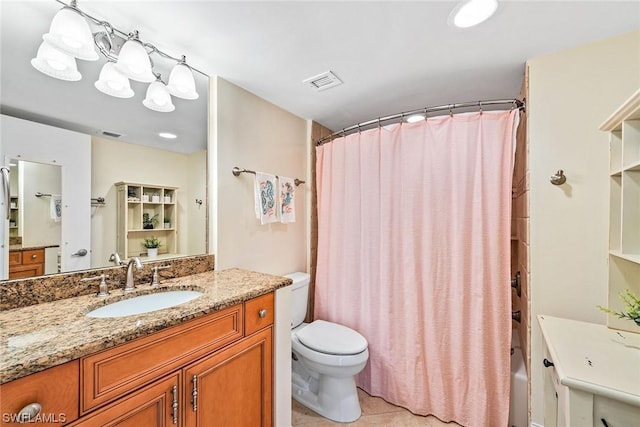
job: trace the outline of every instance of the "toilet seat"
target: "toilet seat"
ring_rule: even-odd
[[[357,332],[345,326],[321,320],[316,320],[305,327],[296,333],[299,342],[310,349],[321,353],[333,355],[354,355],[359,354],[367,349],[368,344],[365,338]]]

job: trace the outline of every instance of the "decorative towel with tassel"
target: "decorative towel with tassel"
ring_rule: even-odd
[[[261,224],[266,224],[276,222],[278,221],[277,196],[276,176],[256,171],[254,185],[254,191],[256,218],[260,220]]]
[[[294,179],[286,177],[279,177],[280,206],[280,221],[283,223],[295,223],[295,186]]]
[[[50,198],[50,215],[52,220],[56,222],[60,222],[62,218],[62,204],[61,195],[52,194]]]

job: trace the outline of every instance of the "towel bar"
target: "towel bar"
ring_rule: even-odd
[[[255,171],[241,168],[235,166],[232,170],[233,175],[237,177],[241,175],[239,174],[245,173],[254,174],[255,176],[256,172]],[[302,185],[300,184],[305,184],[305,181],[295,178],[293,183],[297,186]],[[278,178],[277,174],[275,178]]]

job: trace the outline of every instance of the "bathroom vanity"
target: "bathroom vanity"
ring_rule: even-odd
[[[546,345],[544,359],[534,363],[544,363],[545,369],[544,391],[545,427],[595,427],[636,426],[640,417],[640,335],[624,331],[613,330],[602,325],[542,315],[538,318]]]
[[[89,318],[85,313],[101,304],[106,304],[89,295],[0,312],[0,323],[4,326],[0,343],[3,355],[0,365],[2,426],[16,425],[11,417],[33,402],[41,405],[39,425],[101,426],[106,425],[131,426],[212,426],[224,419],[226,425],[271,426],[273,422],[273,359],[274,291],[291,283],[285,278],[233,269],[220,272],[210,272],[168,280],[152,291],[191,289],[203,290],[203,296],[185,304],[154,312],[118,318]],[[116,291],[107,300],[117,300],[123,297]],[[139,286],[142,292],[149,286]]]

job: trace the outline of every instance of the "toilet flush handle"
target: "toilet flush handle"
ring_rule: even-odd
[[[265,318],[267,314],[267,310],[265,309],[261,309],[258,313],[259,317],[261,318]]]

